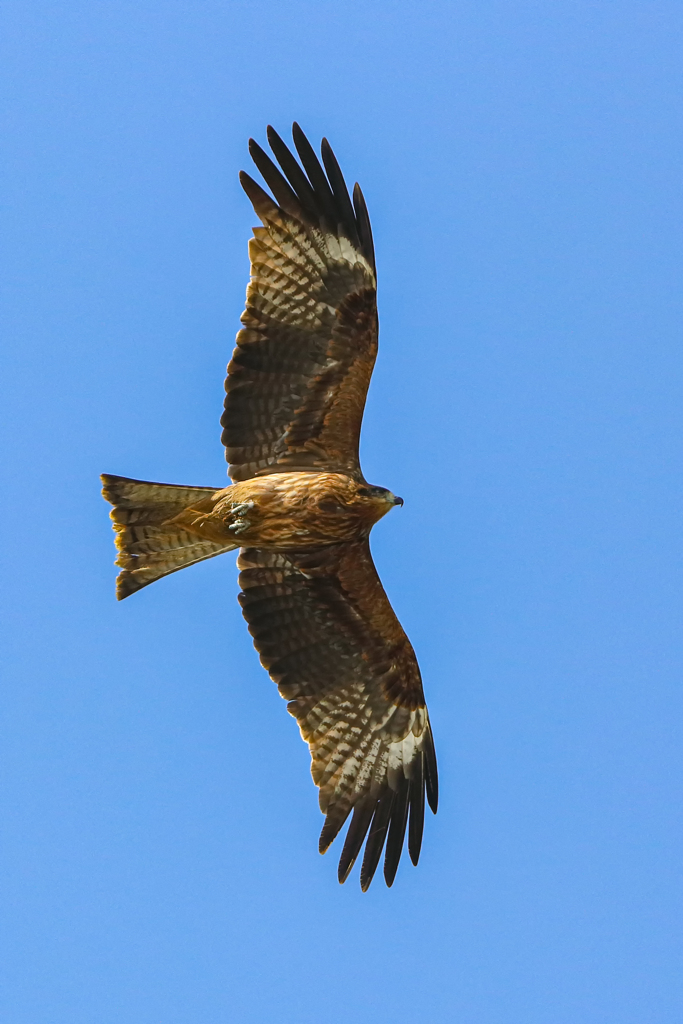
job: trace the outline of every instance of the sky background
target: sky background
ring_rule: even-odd
[[[337,1024],[418,1020],[449,1024],[678,1024],[683,1019],[681,786],[682,536],[681,156],[683,8],[680,3],[566,0],[151,2],[6,0],[0,19],[5,130],[2,294],[4,463],[3,536],[5,638],[1,736],[1,1017],[6,1024]],[[219,430],[223,378],[243,305],[253,213],[237,182],[251,134],[264,144],[267,122],[285,134],[295,118],[317,144],[327,134],[350,183],[361,181],[374,226],[379,273],[380,355],[369,395],[362,445],[365,476],[406,499],[372,534],[375,562],[421,662],[439,757],[442,805],[427,821],[420,867],[403,859],[394,887],[360,892],[357,869],[343,888],[335,881],[339,843],[322,859],[316,851],[321,820],[306,747],[257,658],[237,605],[234,556],[224,556],[166,579],[120,605],[114,601],[114,545],[98,473],[220,487],[226,482]]]

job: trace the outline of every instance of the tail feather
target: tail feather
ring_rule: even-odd
[[[110,514],[113,521],[119,555],[115,563],[121,569],[116,582],[116,597],[121,600],[160,578],[187,566],[236,548],[237,544],[224,544],[205,539],[175,523],[168,521],[190,507],[202,512],[202,503],[208,512],[217,488],[188,487],[140,481],[102,473],[103,497],[114,506]]]

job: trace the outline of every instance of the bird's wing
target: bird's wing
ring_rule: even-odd
[[[339,879],[343,883],[368,835],[361,871],[361,887],[368,888],[386,842],[384,873],[388,885],[392,885],[401,854],[409,814],[408,847],[413,863],[417,863],[422,839],[425,789],[431,809],[437,811],[437,769],[431,730],[416,656],[387,598],[372,561],[368,540],[355,543],[335,545],[316,552],[279,552],[242,548],[239,558],[242,609],[263,664],[287,701],[311,750],[313,779],[320,788],[320,806],[326,817],[320,839],[320,851],[325,851],[354,810],[339,863]]]
[[[363,409],[377,350],[378,331],[374,251],[367,209],[359,185],[355,186],[352,203],[336,160],[326,140],[321,144],[325,172],[300,128],[295,124],[292,132],[302,167],[273,129],[268,129],[269,142],[283,172],[252,139],[249,150],[275,200],[243,171],[240,180],[264,226],[255,229],[249,247],[251,274],[241,328],[228,370],[222,439],[234,481],[274,472],[314,469],[345,472],[360,477],[358,446]]]

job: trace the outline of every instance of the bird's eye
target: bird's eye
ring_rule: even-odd
[[[370,497],[371,493],[369,489],[364,487],[360,487],[357,492],[360,496],[365,497]]]

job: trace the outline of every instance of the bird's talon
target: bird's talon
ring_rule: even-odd
[[[255,501],[247,501],[249,502],[240,503],[232,506],[232,510],[231,510],[234,514],[241,515],[255,507]]]

